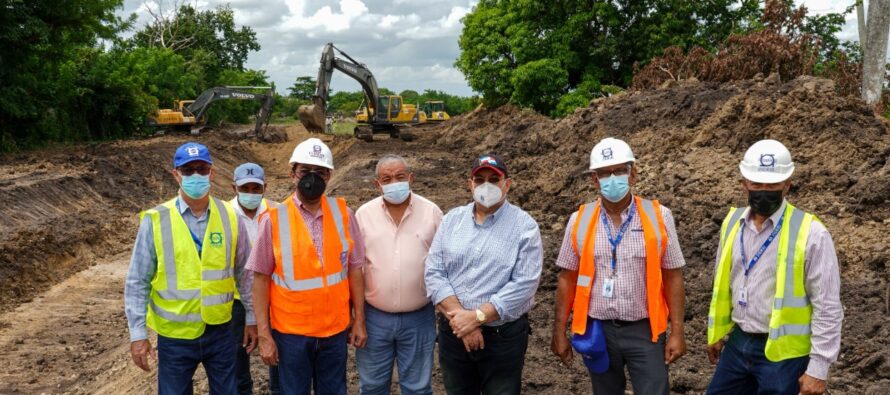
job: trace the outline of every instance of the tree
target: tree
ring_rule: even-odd
[[[287,89],[290,91],[289,97],[302,100],[310,100],[315,93],[316,89],[316,82],[314,78],[310,76],[301,76],[296,78],[295,84]]]
[[[458,42],[462,52],[454,64],[465,75],[470,86],[482,94],[487,105],[497,105],[512,102],[547,112],[553,109],[561,96],[573,91],[584,81],[595,81],[597,86],[609,84],[627,86],[632,79],[634,63],[647,61],[667,47],[673,45],[689,48],[696,45],[714,49],[726,37],[756,21],[759,11],[758,0],[723,0],[701,1],[671,0],[624,0],[605,2],[574,0],[547,2],[532,0],[481,0],[464,19],[464,27]],[[537,81],[546,84],[546,94],[538,99],[531,96],[530,87]],[[550,73],[544,76],[533,75],[532,70]]]
[[[860,44],[863,51],[862,74],[862,87],[861,92],[863,100],[870,105],[877,104],[881,99],[881,95],[886,73],[885,69],[887,52],[888,36],[890,32],[890,2],[874,0],[869,2],[867,15],[864,15],[862,1],[857,2],[859,19],[860,39],[865,38]]]
[[[137,47],[160,47],[170,49],[190,62],[201,63],[207,72],[208,84],[219,84],[219,74],[225,69],[243,71],[249,53],[260,49],[255,32],[248,26],[236,27],[234,20],[234,11],[227,5],[218,7],[212,10],[198,11],[191,5],[174,2],[172,12],[164,7],[165,2],[160,0],[155,8],[146,3],[146,7],[153,19],[133,36],[128,44]]]

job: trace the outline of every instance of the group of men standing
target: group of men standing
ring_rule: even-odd
[[[395,364],[402,394],[432,394],[433,351],[437,342],[444,387],[449,394],[519,394],[530,330],[529,317],[543,266],[543,246],[538,224],[529,214],[507,200],[513,180],[504,160],[489,153],[474,159],[466,182],[473,201],[443,214],[436,204],[411,191],[415,176],[405,158],[388,154],[377,161],[374,184],[380,195],[353,212],[343,199],[325,195],[334,170],[333,152],[321,141],[313,137],[296,146],[290,159],[290,178],[297,190],[282,203],[267,202],[264,170],[249,162],[234,169],[233,200],[225,202],[209,195],[214,169],[209,150],[199,143],[187,143],[175,150],[172,173],[180,187],[177,197],[143,213],[124,290],[133,361],[147,371],[150,357],[158,361],[158,393],[191,394],[192,377],[199,363],[204,366],[212,394],[252,393],[248,354],[256,348],[270,372],[270,392],[289,394],[346,394],[347,345],[354,346],[361,394],[389,394]],[[785,201],[794,167],[789,151],[779,141],[763,140],[750,147],[739,167],[750,207],[730,210],[721,228],[708,321],[708,356],[717,366],[709,394],[815,394],[824,392],[829,367],[839,356],[841,312],[837,258],[829,233],[818,219]],[[590,156],[591,181],[602,197],[582,206],[570,217],[556,264],[559,268],[551,349],[562,363],[573,364],[573,349],[582,356],[595,394],[624,394],[627,369],[636,394],[669,394],[668,366],[686,353],[683,267],[685,262],[670,209],[632,193],[638,177],[635,155],[624,141],[608,137],[594,146]],[[146,326],[158,333],[157,353],[149,343]]]

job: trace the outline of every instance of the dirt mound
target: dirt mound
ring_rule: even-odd
[[[537,328],[529,353],[526,380],[537,392],[588,391],[588,383],[580,365],[567,376],[548,353],[556,272],[554,264],[568,216],[581,203],[595,199],[595,192],[586,173],[590,148],[603,137],[612,136],[627,140],[637,154],[640,177],[636,190],[642,196],[658,198],[673,211],[687,264],[687,338],[691,353],[672,368],[673,392],[704,391],[712,372],[703,351],[717,232],[729,205],[741,206],[747,204],[738,183],[738,162],[749,144],[764,138],[774,138],[788,145],[797,165],[790,200],[805,210],[817,213],[833,234],[840,260],[846,316],[840,361],[834,367],[830,384],[832,392],[863,393],[872,385],[890,379],[890,326],[886,319],[889,296],[887,263],[890,258],[890,237],[885,233],[890,223],[890,139],[886,124],[858,99],[835,96],[832,81],[810,77],[802,77],[784,84],[768,78],[721,85],[694,82],[675,84],[656,91],[630,93],[596,101],[559,122],[511,107],[481,110],[451,121],[436,142],[467,163],[476,155],[490,151],[503,155],[513,173],[514,185],[509,198],[527,210],[539,221],[546,243],[545,271],[532,318]]]
[[[131,248],[139,211],[175,194],[178,188],[169,172],[172,166],[172,154],[177,146],[189,140],[200,141],[210,147],[219,176],[214,179],[214,191],[230,195],[230,181],[228,177],[239,163],[256,158],[247,148],[248,142],[235,143],[213,132],[199,136],[175,136],[101,144],[73,149],[69,148],[44,151],[40,155],[22,154],[4,159],[0,169],[0,196],[5,203],[0,209],[0,281],[0,311],[4,311],[92,264],[96,258],[115,254]]]

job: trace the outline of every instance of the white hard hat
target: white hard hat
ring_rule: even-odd
[[[635,158],[629,145],[625,142],[619,139],[607,137],[596,144],[593,148],[590,155],[590,170],[631,162],[635,162]]]
[[[770,139],[766,139],[757,142],[748,149],[739,165],[740,172],[744,178],[752,182],[772,184],[782,182],[788,179],[792,174],[794,170],[794,164],[791,159],[791,155],[789,151],[783,144],[778,141]]]
[[[291,166],[297,163],[308,165],[313,165],[325,167],[329,169],[334,169],[332,153],[329,147],[317,138],[309,138],[296,146],[291,157],[289,162]]]

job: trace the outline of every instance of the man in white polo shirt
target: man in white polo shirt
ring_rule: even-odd
[[[401,394],[432,394],[431,383],[432,359],[436,336],[434,307],[426,296],[424,281],[425,259],[443,214],[437,205],[410,191],[414,177],[405,159],[395,155],[386,155],[377,162],[375,185],[382,195],[366,203],[357,210],[356,219],[362,232],[366,254],[366,262],[364,269],[366,306],[365,310],[368,339],[365,348],[355,349],[362,394],[390,394],[393,361],[397,361]]]

